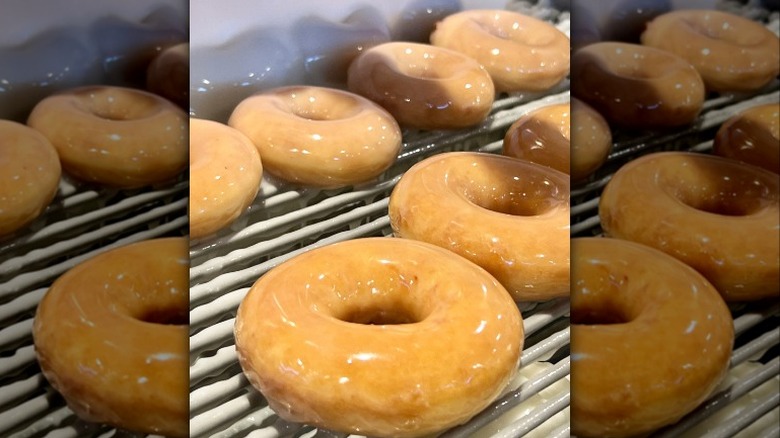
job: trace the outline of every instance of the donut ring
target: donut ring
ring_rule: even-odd
[[[571,351],[571,422],[573,434],[579,437],[617,437],[642,436],[665,425],[674,423],[703,402],[719,384],[729,369],[734,333],[731,314],[716,290],[697,272],[677,260],[649,247],[626,241],[603,238],[578,238],[572,240]]]
[[[56,150],[43,135],[24,125],[15,122],[0,120],[0,237],[13,233],[28,224],[40,215],[53,199],[58,189],[61,173],[60,163]]]
[[[244,135],[235,129],[217,122],[192,118],[190,122],[190,195],[189,199],[190,237],[194,239],[209,235],[229,225],[249,207],[258,193],[262,176],[262,166],[259,154],[253,143]]]
[[[401,126],[428,130],[465,128],[481,123],[489,114],[495,95],[494,85],[488,73],[475,60],[452,50],[421,44],[402,42],[392,42],[378,45],[364,52],[353,61],[348,70],[348,87],[351,91],[364,96],[387,109]]]
[[[571,152],[570,137],[570,103],[565,103],[543,107],[525,114],[510,126],[504,138],[502,154],[508,156],[540,164],[568,174],[571,166],[570,159]]]
[[[713,153],[720,156],[745,162],[766,169],[775,173],[780,173],[780,104],[776,103],[756,106],[728,119],[718,131],[713,141]]]
[[[188,331],[187,327],[188,297],[188,243],[184,238],[165,238],[136,243],[108,251],[78,265],[57,279],[49,289],[38,307],[33,326],[35,349],[44,376],[65,399],[69,408],[84,420],[104,423],[133,431],[185,438],[188,433]]]
[[[433,433],[465,422],[497,397],[518,369],[523,340],[522,316],[505,289],[482,269],[455,254],[425,243],[392,238],[369,238],[343,242],[309,251],[271,270],[256,282],[239,307],[235,325],[236,347],[240,363],[250,382],[263,393],[272,409],[282,418],[342,432],[373,436],[415,437]],[[437,366],[424,366],[434,360]]]
[[[492,78],[497,92],[540,91],[549,89],[566,77],[569,71],[570,57],[570,42],[568,37],[549,23],[518,13],[501,10],[469,10],[450,15],[438,23],[430,38],[433,45],[458,51],[478,61],[485,68]]]
[[[323,187],[337,187],[365,182],[381,174],[394,163],[401,146],[401,131],[393,118],[379,106],[360,96],[344,91],[319,87],[293,86],[279,88],[256,94],[243,100],[234,110],[228,122],[230,126],[242,132],[253,142],[259,151],[265,170],[280,178],[295,183]]]
[[[612,139],[610,127],[601,115],[590,106],[578,99],[574,98],[571,101],[571,118],[572,122],[571,133],[571,166],[570,173],[572,181],[582,181],[592,174],[605,163],[612,147]]]
[[[154,94],[128,88],[101,86],[79,88],[50,96],[38,103],[29,117],[28,125],[40,132],[51,141],[59,154],[63,169],[74,177],[88,182],[123,188],[132,188],[170,181],[187,168],[188,148],[187,118],[184,112],[172,103]]]
[[[472,152],[454,152],[435,155],[418,163],[405,173],[391,194],[389,205],[389,215],[392,228],[397,236],[431,243],[459,254],[487,270],[510,292],[516,301],[539,301],[569,295],[569,180],[567,175],[534,163],[503,156]]]
[[[146,82],[147,89],[151,92],[159,95],[175,103],[182,108],[189,108],[189,84],[190,80],[189,69],[189,43],[180,43],[167,48],[154,58],[147,69]]]
[[[630,128],[646,129],[679,126],[692,123],[701,111],[705,95],[704,84],[695,69],[683,59],[662,50],[633,44],[605,42],[592,44],[580,49],[574,54],[572,62],[572,91],[574,95],[592,106],[610,122]]]
[[[755,300],[780,296],[780,176],[756,167],[714,156],[681,152],[667,152],[647,155],[630,162],[619,169],[605,188],[600,199],[599,213],[604,231],[614,237],[630,240],[656,248],[688,264],[707,278],[727,301]]]
[[[711,10],[680,10],[664,14],[649,22],[641,38],[643,44],[674,53],[690,62],[700,74],[708,90],[720,92],[731,91],[750,91],[759,89],[775,79],[780,71],[780,41],[775,34],[760,24],[748,19],[724,12]]]

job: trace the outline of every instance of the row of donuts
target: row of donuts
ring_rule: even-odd
[[[510,11],[476,10],[456,13],[439,22],[431,37],[432,45],[406,42],[389,42],[369,48],[356,57],[348,67],[348,91],[310,86],[291,86],[272,89],[247,97],[234,108],[226,127],[217,122],[193,119],[191,162],[191,237],[198,238],[212,234],[228,225],[247,209],[257,194],[263,172],[295,184],[328,188],[359,184],[375,178],[391,166],[401,149],[402,128],[431,130],[468,128],[480,123],[487,117],[497,92],[514,92],[549,89],[568,75],[569,63],[568,37],[549,23]],[[222,153],[228,143],[233,147],[233,152]],[[250,150],[253,143],[259,154]]]
[[[467,421],[500,395],[517,372],[524,339],[521,315],[515,301],[542,301],[569,295],[569,182],[566,173],[514,157],[474,152],[448,152],[425,158],[405,172],[391,194],[387,213],[396,238],[357,239],[312,250],[276,267],[255,282],[238,309],[235,327],[236,351],[244,373],[281,418],[341,432],[383,436],[413,437],[436,433]],[[495,92],[494,81],[477,62],[456,52],[420,44],[388,43],[369,49],[354,60],[349,69],[349,88],[358,95],[324,88],[287,87],[251,96],[238,105],[227,122],[259,149],[263,168],[287,181],[323,185],[357,183],[377,176],[393,162],[399,151],[403,127],[414,129],[460,129],[480,123],[490,110]],[[504,12],[480,11],[453,15],[438,25],[431,41],[462,32],[476,32],[485,41],[483,26],[490,25],[516,39],[514,31],[540,25],[531,19]],[[369,140],[380,146],[361,146],[357,152],[337,151],[335,163],[306,163],[333,134],[360,144]],[[322,178],[317,174],[342,165],[354,156],[362,165],[341,173],[361,179],[339,182],[338,175]],[[424,364],[425,357],[450,358],[432,374],[429,368],[414,365],[402,374],[392,371],[400,364]],[[540,87],[547,88],[560,81],[568,71],[568,54],[563,69],[560,61],[533,61],[562,70]],[[372,165],[368,158],[386,154],[385,164]],[[484,44],[482,51],[493,46],[496,55],[511,49]],[[558,36],[568,52],[568,39],[550,26]],[[194,122],[220,129],[227,129],[215,122]],[[303,295],[323,300],[312,307]],[[523,66],[510,71],[510,77],[517,78]],[[285,293],[279,293],[278,281],[286,282]],[[320,358],[323,347],[329,351],[327,361]],[[294,152],[282,157],[274,149]],[[327,131],[324,120],[338,127]],[[268,127],[279,128],[280,134],[270,133]],[[450,341],[429,342],[431,337]]]
[[[182,100],[182,80],[186,81],[187,49],[185,43],[162,50],[147,67],[147,88],[151,91],[113,86],[85,86],[56,93],[36,103],[25,124],[8,120],[0,120],[1,175],[4,180],[0,187],[4,207],[0,213],[0,236],[7,236],[26,226],[41,214],[54,198],[58,190],[62,171],[80,181],[90,184],[125,189],[170,182],[186,169],[188,135],[186,113],[169,99]]]
[[[709,397],[728,373],[735,330],[727,302],[777,298],[780,287],[779,183],[777,165],[780,143],[780,103],[752,107],[724,122],[715,136],[713,152],[735,160],[697,153],[657,152],[642,156],[620,167],[606,185],[599,201],[599,217],[605,237],[572,239],[572,432],[579,437],[621,437],[643,435],[678,421]],[[599,42],[577,50],[572,60],[573,94],[597,107],[614,128],[632,131],[664,129],[693,123],[700,114],[706,91],[721,93],[729,91],[756,91],[775,79],[780,68],[777,36],[757,23],[717,11],[678,11],[660,15],[648,23],[641,40],[646,46],[615,42]],[[656,334],[662,334],[664,349],[658,348]],[[618,373],[612,365],[622,363]],[[735,31],[746,39],[734,38]]]

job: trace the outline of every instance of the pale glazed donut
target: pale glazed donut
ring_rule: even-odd
[[[396,122],[385,110],[363,97],[341,90],[307,86],[293,86],[273,89],[253,95],[243,100],[233,111],[228,124],[246,135],[257,147],[266,171],[280,178],[295,183],[323,187],[337,187],[365,182],[379,175],[394,163],[401,146],[401,132]]]
[[[602,116],[590,106],[578,99],[572,97],[571,104],[571,117],[572,121],[571,134],[571,166],[570,173],[572,181],[579,181],[583,180],[600,168],[606,160],[612,147],[612,139],[610,127]]]
[[[502,10],[468,10],[448,16],[438,23],[430,38],[433,45],[458,51],[476,60],[485,67],[492,79],[496,90],[500,92],[537,91],[547,90],[565,78],[569,71],[570,51],[570,43],[568,37],[549,23],[519,13]]]
[[[36,131],[24,125],[15,122],[0,120],[0,237],[12,233],[28,224],[40,215],[53,199],[58,189],[61,172],[60,162],[56,150],[45,137]]]
[[[713,154],[741,161],[764,168],[775,173],[780,173],[780,104],[776,103],[756,106],[730,118],[719,129],[714,139],[713,146]]]
[[[654,247],[681,260],[698,271],[711,282],[727,301],[755,300],[780,295],[780,176],[760,168],[715,156],[682,152],[666,152],[647,155],[632,161],[620,168],[605,188],[600,199],[599,212],[602,226],[607,234]]]
[[[167,100],[148,92],[127,88],[103,86],[92,86],[74,89],[45,98],[35,106],[28,120],[29,126],[43,133],[58,151],[63,169],[68,173],[84,181],[122,188],[133,188],[151,184],[169,182],[187,168],[188,147],[187,118],[183,110]]]
[[[518,368],[523,341],[522,316],[505,289],[483,269],[450,252],[426,243],[393,238],[371,238],[348,241],[311,250],[271,270],[256,282],[240,305],[235,324],[236,349],[243,369],[250,382],[263,393],[272,409],[282,418],[342,432],[381,437],[418,437],[464,423],[498,397]]]
[[[181,43],[166,48],[154,58],[147,69],[146,86],[148,90],[169,100],[184,108],[189,108],[189,84],[190,80],[189,69],[189,43]]]
[[[592,44],[581,49],[574,54],[572,62],[572,91],[574,95],[592,106],[610,122],[634,129],[669,127],[691,124],[701,111],[705,95],[704,84],[695,69],[683,59],[666,51],[634,44],[605,42]]]
[[[711,10],[679,10],[664,14],[649,22],[641,38],[643,44],[674,53],[690,62],[699,72],[707,88],[713,91],[749,91],[759,89],[777,77],[780,70],[780,42],[775,34],[757,22],[724,12]]]
[[[570,157],[571,153],[570,136],[570,107],[569,103],[546,106],[530,112],[522,116],[510,126],[504,138],[502,151],[503,155],[525,160],[540,164],[568,174],[570,170]]]
[[[190,122],[190,195],[189,200],[190,238],[199,238],[213,233],[230,224],[247,209],[258,193],[262,176],[262,166],[259,153],[251,140],[237,130],[217,122],[192,118]]]
[[[600,438],[642,436],[665,425],[674,423],[703,402],[713,391],[728,371],[734,336],[733,321],[728,308],[711,284],[691,268],[655,249],[623,240],[603,238],[579,238],[572,241],[571,350],[571,421],[573,436]]]
[[[65,399],[70,409],[84,420],[103,423],[133,431],[185,438],[188,433],[188,340],[187,336],[188,292],[188,240],[181,238],[165,238],[141,242],[110,250],[76,266],[57,279],[49,289],[38,307],[33,326],[35,349],[44,376]]]
[[[389,203],[390,224],[397,236],[432,243],[461,255],[486,269],[519,301],[534,301],[569,295],[569,180],[568,175],[537,164],[504,156],[472,152],[453,152],[433,156],[418,163],[405,173],[393,191]]]
[[[490,112],[495,94],[493,82],[484,68],[473,59],[452,50],[422,44],[402,42],[392,42],[375,46],[359,55],[351,64],[348,71],[348,86],[350,90],[366,97],[387,109],[402,126],[429,130],[466,128],[482,122]]]

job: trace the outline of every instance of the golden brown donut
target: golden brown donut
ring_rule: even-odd
[[[294,86],[273,89],[253,95],[243,100],[235,109],[227,124],[246,135],[257,147],[266,171],[282,179],[301,184],[323,187],[337,187],[365,182],[378,176],[394,163],[401,146],[400,128],[390,114],[374,103],[360,96],[341,90],[308,86]]]
[[[190,122],[190,195],[189,199],[190,237],[196,239],[213,233],[230,224],[249,207],[258,193],[262,176],[262,166],[259,153],[253,143],[238,130],[217,122],[192,118]]]
[[[76,266],[57,279],[49,289],[38,307],[33,326],[35,349],[44,376],[65,399],[69,408],[84,420],[103,423],[133,431],[179,437],[188,436],[188,242],[182,238],[163,238],[132,244],[105,252]]]
[[[523,341],[523,328],[520,312],[505,289],[483,269],[452,253],[425,243],[393,238],[371,238],[347,241],[311,250],[271,270],[255,283],[239,307],[235,325],[236,349],[243,369],[250,382],[264,394],[271,408],[282,418],[342,432],[381,437],[419,437],[466,422],[498,397],[518,368]]]
[[[524,115],[510,126],[504,138],[502,151],[503,155],[526,160],[549,167],[564,173],[569,173],[571,149],[570,140],[570,103],[563,103],[540,108]]]
[[[730,118],[719,129],[714,139],[713,146],[713,153],[720,156],[745,162],[766,169],[775,173],[780,173],[780,104],[776,103],[756,106]]]
[[[780,295],[780,176],[760,168],[715,156],[682,152],[667,152],[647,155],[632,161],[620,168],[607,185],[600,199],[599,213],[604,231],[611,236],[634,241],[656,248],[681,260],[701,273],[716,287],[726,301],[756,300]]]
[[[704,84],[695,69],[683,59],[666,51],[639,45],[623,43],[604,42],[589,45],[577,51],[572,60],[572,91],[574,95],[592,106],[610,122],[626,127],[637,129],[647,129],[685,125],[692,123],[701,111],[705,95]]]
[[[612,139],[610,127],[601,115],[590,106],[578,99],[574,98],[571,101],[571,166],[570,173],[572,181],[580,181],[586,178],[602,166],[606,160],[612,147]]]
[[[63,169],[70,174],[84,181],[122,188],[132,188],[170,181],[186,169],[188,149],[187,117],[183,110],[165,99],[151,93],[127,88],[106,86],[91,86],[74,89],[45,98],[35,106],[28,120],[29,126],[43,133],[55,147],[60,157]]]
[[[60,163],[56,150],[44,136],[27,126],[12,121],[0,120],[0,237],[14,232],[28,224],[40,215],[53,199],[58,189],[61,173]]]
[[[453,152],[433,156],[418,163],[405,173],[393,191],[389,203],[390,224],[397,236],[431,243],[459,254],[486,269],[519,301],[539,301],[569,295],[569,180],[567,175],[553,169],[515,158],[476,152]]]
[[[602,438],[639,436],[675,422],[702,403],[718,385],[728,371],[734,336],[732,315],[716,290],[697,272],[675,259],[655,249],[623,240],[603,238],[580,238],[572,240],[571,351],[571,422],[573,434],[582,438],[595,437]]]
[[[550,88],[565,78],[569,71],[570,49],[569,37],[548,23],[519,13],[502,10],[469,10],[450,15],[438,23],[430,38],[433,45],[458,51],[478,61],[489,73],[498,92],[541,91]]]
[[[146,81],[146,86],[148,90],[169,100],[184,108],[189,108],[189,43],[181,43],[166,48],[152,60],[147,70]]]
[[[759,89],[777,77],[780,70],[780,42],[775,34],[757,22],[724,12],[711,10],[679,10],[664,14],[649,22],[641,38],[643,44],[674,53],[691,63],[699,72],[708,90],[721,92],[728,91],[749,91]]]
[[[359,55],[351,64],[348,71],[348,86],[351,91],[364,96],[387,109],[402,126],[429,130],[466,128],[482,122],[490,112],[495,94],[493,82],[484,68],[471,58],[452,50],[422,44],[402,42],[392,42],[375,46]]]

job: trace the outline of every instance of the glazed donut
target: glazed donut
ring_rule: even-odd
[[[589,45],[577,51],[572,59],[572,77],[577,78],[572,83],[572,91],[574,95],[592,106],[610,122],[630,128],[647,129],[685,125],[692,123],[701,111],[705,95],[704,84],[695,69],[683,59],[666,51],[634,44],[604,42]]]
[[[780,42],[775,34],[757,22],[724,12],[711,10],[679,10],[664,14],[649,22],[641,38],[643,44],[671,52],[685,59],[695,67],[701,76],[708,90],[720,92],[757,90],[776,78],[780,70]]]
[[[311,250],[271,270],[255,283],[239,307],[235,325],[236,351],[245,374],[281,418],[342,432],[381,437],[419,437],[464,423],[498,397],[518,368],[523,341],[522,316],[505,289],[483,269],[452,253],[425,243],[393,238],[369,238],[343,242]]]
[[[643,436],[665,425],[674,423],[703,402],[714,390],[728,371],[734,336],[733,322],[730,312],[716,290],[697,272],[675,259],[655,249],[623,240],[604,238],[578,238],[572,240],[571,346],[571,422],[573,435],[586,438]]]
[[[184,238],[165,238],[136,243],[107,251],[76,266],[57,279],[49,289],[38,307],[32,327],[36,354],[44,376],[65,399],[70,409],[83,420],[103,423],[133,431],[179,437],[188,435],[188,244]]]
[[[471,58],[451,50],[422,44],[402,42],[390,42],[373,47],[359,55],[351,64],[348,71],[348,87],[351,91],[364,96],[387,109],[401,126],[429,130],[466,128],[482,122],[490,112],[495,94],[493,82],[484,68]]]
[[[379,106],[362,97],[345,91],[311,86],[293,86],[273,89],[246,98],[235,108],[228,122],[230,126],[242,132],[254,143],[260,154],[264,168],[267,172],[290,182],[321,187],[337,187],[365,182],[381,174],[394,163],[401,147],[401,132],[395,120]]]
[[[159,95],[177,104],[182,108],[189,108],[189,43],[181,43],[167,48],[154,58],[147,69],[146,86],[149,91]]]
[[[727,120],[718,131],[713,141],[713,153],[722,157],[734,159],[766,169],[775,173],[780,173],[780,103],[755,106]]]
[[[428,242],[457,253],[487,270],[519,301],[539,301],[569,295],[569,180],[567,175],[540,165],[504,156],[472,152],[452,152],[432,156],[415,165],[405,173],[391,194],[389,205],[390,222],[396,236]]]
[[[74,89],[45,98],[35,106],[28,120],[28,125],[42,133],[56,147],[64,170],[74,177],[88,182],[123,188],[132,188],[170,181],[186,169],[188,149],[187,117],[183,111],[172,103],[151,93],[122,87],[92,86]]]
[[[602,166],[607,159],[612,146],[612,139],[610,127],[601,115],[590,106],[578,99],[574,98],[571,101],[571,118],[572,122],[571,137],[571,166],[570,173],[572,181],[582,181]]]
[[[543,107],[525,114],[510,126],[504,138],[502,151],[503,155],[525,160],[540,164],[568,174],[570,170],[570,103],[565,103]]]
[[[190,122],[190,195],[189,200],[190,238],[199,238],[213,233],[230,224],[249,207],[258,193],[262,176],[262,166],[259,154],[253,143],[244,135],[235,129],[217,122],[192,118]]]
[[[647,155],[630,162],[619,169],[604,189],[599,203],[599,213],[603,229],[609,235],[654,247],[681,260],[698,271],[709,280],[727,301],[753,300],[780,296],[780,176],[760,168],[715,156],[682,152],[666,152]]]
[[[448,16],[438,23],[430,38],[433,45],[458,51],[478,61],[489,73],[498,92],[540,91],[549,89],[566,77],[569,71],[570,55],[570,43],[568,37],[549,23],[519,13],[501,10],[468,10]]]
[[[53,199],[58,189],[61,172],[60,162],[55,149],[45,137],[36,131],[22,124],[10,121],[0,120],[0,237],[13,233],[28,224],[40,215]]]

